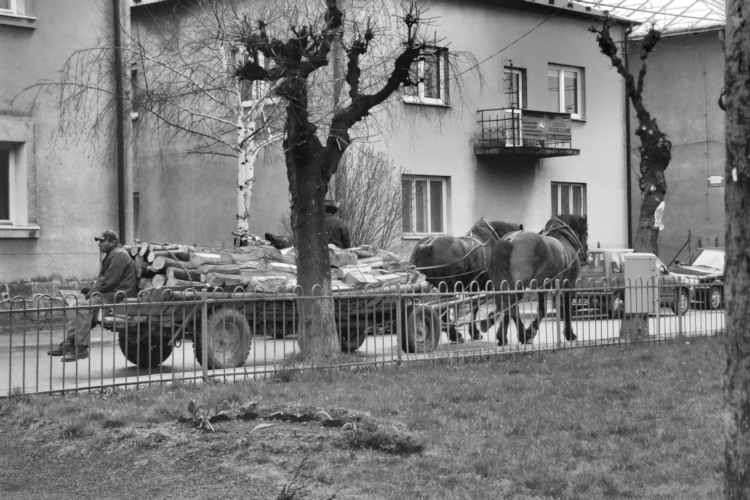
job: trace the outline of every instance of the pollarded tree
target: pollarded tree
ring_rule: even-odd
[[[367,9],[366,3],[361,9],[347,8],[346,21],[335,0],[326,0],[326,9],[316,15],[318,3],[293,2],[294,8],[284,11],[297,13],[294,19],[284,16],[275,21],[261,18],[245,23],[244,46],[251,58],[238,72],[240,78],[251,82],[266,81],[275,85],[276,93],[286,104],[283,145],[291,198],[291,215],[297,252],[298,282],[305,294],[328,296],[314,300],[301,300],[300,346],[304,355],[313,361],[327,358],[339,349],[330,284],[330,266],[324,232],[324,203],[330,181],[352,140],[350,131],[403,86],[418,84],[410,78],[410,69],[429,45],[420,37],[421,13],[415,4],[405,9],[399,19],[399,37],[383,36],[380,47],[376,47],[378,30],[388,30],[389,17]],[[348,86],[348,98],[340,103],[323,105],[321,95],[331,94],[333,78],[326,69],[331,61],[334,44],[343,44],[346,57],[345,81]],[[271,63],[269,69],[260,64],[260,54]],[[382,21],[380,27],[373,22],[373,18]]]
[[[644,78],[647,72],[647,64],[648,56],[662,36],[658,31],[651,29],[642,40],[640,53],[641,65],[637,78],[626,69],[622,60],[617,55],[618,49],[610,34],[609,28],[611,21],[605,20],[601,29],[589,28],[592,32],[597,33],[597,40],[601,52],[610,59],[613,66],[624,79],[626,84],[626,94],[635,109],[638,122],[638,126],[635,132],[640,140],[639,186],[642,196],[642,200],[634,246],[635,252],[644,252],[657,253],[658,245],[659,228],[655,223],[655,213],[660,204],[664,201],[667,190],[667,186],[664,173],[671,159],[671,144],[665,133],[661,131],[644,104],[643,97]]]

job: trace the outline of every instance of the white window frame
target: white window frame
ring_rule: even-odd
[[[412,204],[411,211],[411,215],[414,232],[403,231],[403,226],[404,222],[402,222],[402,233],[403,237],[422,237],[428,235],[447,234],[448,223],[447,219],[448,183],[448,178],[437,176],[413,175],[402,175],[402,189],[403,191],[403,181],[410,181],[411,195]],[[432,229],[432,211],[430,210],[431,204],[431,193],[429,187],[429,183],[439,181],[443,185],[441,190],[442,196],[441,201],[443,226],[442,231],[416,232],[416,203],[413,201],[416,200],[416,181],[426,181],[428,186],[427,193],[427,223],[428,229]],[[402,210],[405,199],[402,192]]]
[[[582,216],[587,214],[587,183],[565,182],[561,182],[553,181],[551,184],[551,195],[554,191],[554,186],[558,185],[557,194],[557,214],[553,210],[551,205],[551,215],[556,216],[565,213],[561,210],[562,206],[562,199],[563,186],[568,186],[569,193],[568,200],[569,205],[567,213]],[[582,201],[581,206],[582,210],[581,213],[573,213],[573,188],[577,186],[582,188]]]
[[[525,72],[523,68],[509,67],[507,66],[503,68],[503,75],[501,92],[505,96],[509,95],[508,94],[504,85],[506,80],[505,79],[505,74],[508,73],[518,75],[519,84],[518,91],[518,99],[519,105],[516,109],[525,109],[526,107],[524,101],[524,84]],[[508,109],[511,107],[507,104]]]
[[[428,47],[424,51],[433,54],[437,51],[437,60],[440,74],[439,83],[439,98],[425,97],[425,85],[424,81],[425,69],[425,62],[421,55],[417,61],[417,75],[418,79],[416,95],[406,95],[402,98],[405,103],[420,104],[440,106],[447,106],[448,102],[446,93],[446,89],[448,78],[448,67],[447,60],[448,49],[444,47]]]
[[[0,15],[18,16],[18,0],[9,0],[9,8],[1,8],[0,6]]]
[[[549,70],[558,70],[558,81],[559,97],[558,108],[550,111],[562,113],[568,113],[565,109],[565,99],[564,72],[576,73],[576,78],[578,83],[576,96],[577,98],[578,108],[575,113],[570,113],[572,119],[582,119],[584,115],[584,103],[583,99],[584,95],[584,68],[552,64],[548,64],[548,75],[547,79],[549,82]]]

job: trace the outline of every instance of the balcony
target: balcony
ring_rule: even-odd
[[[474,143],[475,155],[519,156],[533,158],[544,158],[580,155],[580,150],[572,149],[572,135],[570,114],[512,108],[500,108],[477,111],[480,115],[481,138]]]

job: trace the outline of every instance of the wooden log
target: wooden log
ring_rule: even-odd
[[[133,248],[129,245],[123,245],[123,249],[129,254],[131,253],[131,248]]]
[[[198,271],[205,274],[212,273],[216,273],[228,275],[241,275],[241,269],[238,265],[234,264],[205,264],[197,267]]]
[[[193,263],[197,267],[206,264],[217,264],[221,265],[234,264],[229,254],[205,253],[199,252],[195,252],[190,255],[190,262]]]
[[[153,288],[153,285],[151,279],[147,278],[140,278],[138,282],[138,286],[139,290],[147,290]]]
[[[135,257],[140,249],[140,243],[136,241],[130,245],[130,247],[129,252],[131,256],[131,257]]]
[[[382,268],[384,264],[383,259],[377,255],[376,257],[364,258],[358,259],[357,264],[363,264],[368,266],[371,268]]]
[[[279,288],[285,292],[292,291],[297,284],[296,277],[286,274],[275,274],[277,275],[259,276],[251,276],[245,277],[247,281],[247,291],[261,291],[269,293],[273,293]]]
[[[190,261],[181,261],[161,256],[157,256],[151,264],[154,269],[158,271],[166,269],[168,267],[173,267],[189,269],[194,269],[198,266]]]
[[[337,277],[342,280],[350,273],[355,274],[372,274],[372,271],[370,267],[365,265],[361,265],[355,266],[351,265],[341,267],[335,270]]]
[[[166,283],[165,281],[165,286],[169,287],[172,286],[186,286],[196,288],[203,288],[203,283],[193,281],[183,280],[176,278],[167,278]]]
[[[138,253],[141,257],[145,257],[148,252],[149,247],[149,243],[145,243],[140,246]]]
[[[190,257],[189,252],[185,249],[176,249],[174,250],[162,250],[150,251],[147,257],[148,262],[153,262],[155,258],[161,256],[182,261],[189,261]]]
[[[186,270],[181,268],[175,267],[168,267],[166,270],[166,274],[168,279],[175,279],[179,280],[197,282],[197,283],[204,282],[206,278],[206,275],[197,270]]]
[[[328,252],[329,256],[330,265],[334,267],[340,267],[344,266],[357,264],[357,257],[354,253],[347,250],[342,250],[337,247],[333,246],[329,246]]]
[[[270,268],[277,271],[293,274],[297,274],[297,266],[289,264],[276,262],[270,262]]]
[[[166,275],[162,274],[157,274],[151,278],[151,283],[152,281],[153,288],[162,288],[166,283]]]
[[[235,248],[233,251],[232,256],[240,254],[241,255],[248,255],[254,260],[266,259],[272,261],[283,262],[284,260],[280,251],[274,247],[262,245],[263,246],[251,246]]]
[[[149,252],[157,251],[170,250],[174,250],[178,249],[179,246],[175,244],[157,244],[151,243],[148,248]]]
[[[245,282],[241,275],[225,274],[210,272],[206,274],[205,284],[213,286],[220,286],[226,289],[228,287],[233,288],[237,286],[244,286]]]

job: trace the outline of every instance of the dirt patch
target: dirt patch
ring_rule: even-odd
[[[354,491],[348,491],[312,462],[321,460],[352,461],[361,450],[409,454],[421,452],[423,446],[397,423],[381,421],[343,409],[299,408],[289,406],[216,408],[209,417],[212,430],[200,425],[192,415],[165,422],[134,427],[69,425],[40,420],[25,421],[0,415],[0,498],[222,498],[277,499],[284,492],[294,492],[294,498],[362,498]]]

